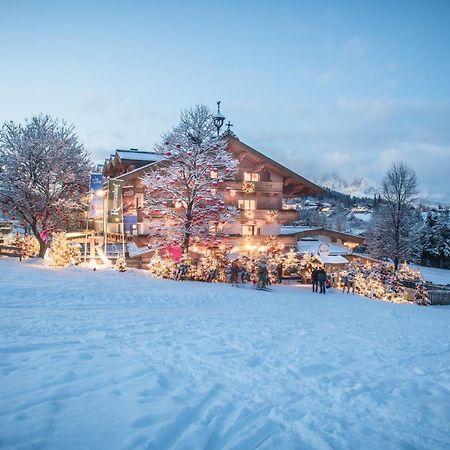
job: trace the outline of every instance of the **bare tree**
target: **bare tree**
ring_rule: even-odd
[[[87,153],[79,143],[73,127],[53,119],[46,115],[41,115],[27,120],[24,125],[6,121],[0,131],[0,204],[12,214],[20,216],[23,221],[30,226],[40,245],[39,257],[45,256],[46,242],[40,233],[44,230],[64,230],[81,220],[83,209],[81,198],[87,191],[89,173],[91,166]]]
[[[414,207],[413,202],[417,187],[417,178],[415,172],[403,162],[397,162],[392,166],[383,179],[382,188],[382,203],[374,217],[371,229],[368,234],[368,244],[371,254],[376,257],[387,257],[392,259],[396,270],[402,260],[416,259],[420,253],[419,243],[421,226],[420,219]]]

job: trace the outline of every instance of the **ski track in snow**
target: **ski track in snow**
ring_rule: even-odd
[[[389,304],[340,293],[314,294],[305,286],[275,286],[272,292],[260,292],[248,287],[235,288],[226,285],[156,280],[143,272],[90,271],[80,268],[57,270],[45,268],[29,261],[21,263],[0,258],[0,448],[22,449],[273,449],[441,449],[450,447],[450,308]]]

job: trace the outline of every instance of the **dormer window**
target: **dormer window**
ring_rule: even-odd
[[[259,173],[251,172],[244,172],[244,181],[249,181],[258,182],[260,179]]]

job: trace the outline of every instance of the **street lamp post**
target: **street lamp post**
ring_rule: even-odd
[[[221,113],[220,110],[220,101],[217,101],[217,113],[213,115],[213,123],[217,130],[217,137],[219,137],[220,133],[220,129],[222,126],[224,122],[225,118]]]

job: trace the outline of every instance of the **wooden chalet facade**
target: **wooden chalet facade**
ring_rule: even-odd
[[[228,149],[238,161],[238,170],[233,180],[225,182],[226,194],[225,200],[226,204],[238,206],[240,214],[234,222],[225,225],[223,231],[224,237],[220,238],[221,243],[229,247],[233,253],[252,255],[264,251],[269,236],[275,236],[280,249],[295,248],[298,238],[290,235],[283,235],[281,231],[282,225],[298,220],[298,211],[283,208],[283,198],[320,194],[323,189],[242,142],[230,132],[224,136],[228,144]],[[141,244],[145,242],[145,236],[150,236],[151,231],[149,227],[150,221],[158,218],[158,214],[145,214],[143,210],[144,192],[143,175],[157,169],[162,162],[158,155],[150,152],[119,151],[106,162],[103,168],[103,174],[106,178],[113,177],[124,181],[124,210],[126,216],[126,204],[131,205],[137,221],[130,229],[125,226],[125,230],[135,236],[135,240]],[[110,224],[109,232],[120,232],[120,225]],[[132,198],[125,200],[127,192]],[[196,248],[200,252],[204,252],[204,248]]]

